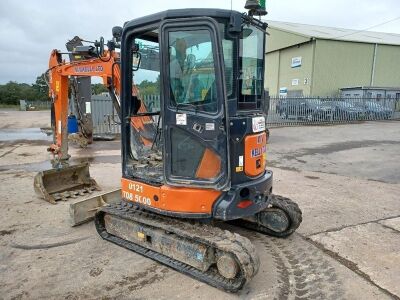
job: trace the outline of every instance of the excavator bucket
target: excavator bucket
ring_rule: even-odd
[[[84,196],[93,193],[93,191],[100,189],[95,180],[90,177],[89,168],[89,162],[77,165],[64,167],[60,169],[52,169],[39,172],[34,179],[34,188],[36,193],[47,201],[53,204],[60,200],[66,201],[69,198],[76,198],[79,196]]]

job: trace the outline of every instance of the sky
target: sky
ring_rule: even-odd
[[[65,1],[45,0],[0,0],[0,85],[10,81],[33,83],[39,75],[46,71],[50,54],[52,49],[58,49],[65,51],[65,42],[76,35],[88,40],[94,40],[104,35],[105,40],[111,39],[111,28],[117,25],[122,26],[124,22],[142,16],[169,9],[199,7],[231,9],[231,0],[152,0],[148,1],[128,0],[98,0],[94,1],[72,0]],[[355,29],[360,30],[400,17],[400,0],[394,0],[286,0],[266,0],[268,14],[265,19],[308,24]],[[396,33],[400,34],[400,19],[371,29],[377,31]],[[244,11],[245,0],[232,0],[232,9],[240,11]]]

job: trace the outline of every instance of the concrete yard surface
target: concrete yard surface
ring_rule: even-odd
[[[38,129],[49,126],[50,113],[46,111],[36,112],[0,111],[0,219],[0,299],[400,299],[400,123],[394,121],[325,126],[272,128],[268,149],[268,167],[274,171],[274,193],[290,198],[297,202],[303,211],[303,222],[296,233],[285,239],[278,239],[228,225],[223,227],[249,238],[254,244],[261,260],[260,270],[253,280],[237,294],[226,293],[190,278],[153,261],[103,240],[98,235],[92,223],[70,228],[69,219],[69,201],[51,205],[34,194],[33,178],[37,172],[50,167],[49,156],[45,151],[50,139]],[[117,188],[120,183],[121,172],[120,141],[96,142],[85,150],[71,145],[72,162],[90,161],[90,171],[104,191]]]

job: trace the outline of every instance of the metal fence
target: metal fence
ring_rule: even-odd
[[[145,102],[146,107],[149,112],[153,112],[160,111],[160,95],[144,95],[143,98],[144,104]]]
[[[306,97],[270,97],[267,106],[269,109],[266,123],[268,127],[306,125],[322,124],[347,123],[370,120],[400,119],[400,99],[386,98],[336,98]],[[92,96],[91,111],[93,120],[94,134],[116,134],[120,133],[120,121],[118,115],[113,106],[111,98],[106,96]],[[149,112],[160,111],[160,95],[144,95],[143,100]],[[158,116],[153,116],[156,124]]]
[[[93,122],[94,134],[119,134],[121,129],[120,120],[116,111],[113,106],[112,99],[107,95],[96,95],[92,96],[91,105],[91,110],[92,118]],[[142,97],[148,111],[152,112],[160,110],[160,95],[146,95]],[[157,122],[159,116],[153,116],[154,121]]]
[[[93,125],[93,134],[119,134],[121,128],[119,116],[114,108],[112,100],[109,96],[95,95],[97,96],[92,96],[91,103],[91,110]]]
[[[267,103],[268,110],[267,127],[280,126],[309,125],[328,123],[347,123],[365,120],[376,120],[395,119],[400,118],[400,99],[386,98],[335,98],[305,97],[270,97]]]

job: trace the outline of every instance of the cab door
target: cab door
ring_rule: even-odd
[[[223,67],[222,45],[218,30],[218,23],[210,17],[196,18],[164,21],[160,26],[162,55],[161,60],[162,111],[164,143],[164,172],[165,180],[168,185],[201,187],[217,189],[228,188],[230,180],[227,120],[226,97]]]

